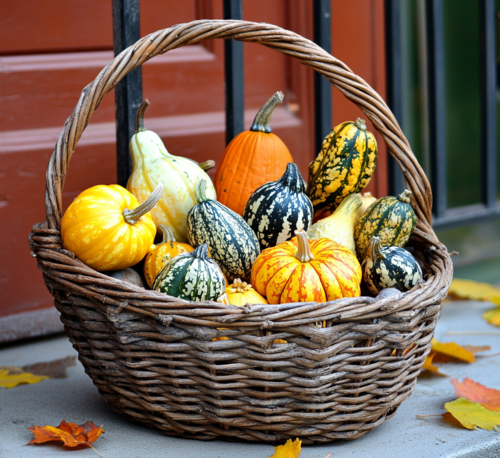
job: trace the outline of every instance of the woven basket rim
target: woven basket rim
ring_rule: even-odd
[[[70,266],[84,284],[95,283],[94,294],[107,298],[108,303],[158,318],[212,327],[225,323],[229,327],[235,326],[286,327],[330,318],[356,320],[372,318],[410,309],[415,304],[444,298],[452,276],[451,260],[445,246],[440,243],[431,226],[432,191],[426,176],[412,152],[408,142],[394,116],[380,95],[343,63],[312,42],[295,33],[270,24],[235,20],[199,20],[174,26],[147,35],[115,57],[83,91],[73,113],[66,121],[48,165],[46,177],[46,221],[35,226],[30,236],[30,246],[38,258],[40,270],[50,278],[67,282],[68,287],[75,286],[74,273],[68,273],[65,280],[59,268],[53,269],[55,264],[62,263]],[[102,99],[125,75],[155,56],[183,46],[195,44],[211,38],[235,39],[240,41],[258,43],[293,57],[324,76],[363,111],[383,138],[390,153],[403,171],[406,185],[412,192],[411,202],[417,217],[417,226],[411,239],[428,252],[430,277],[426,282],[405,293],[379,299],[363,296],[356,298],[346,298],[324,303],[303,303],[272,305],[260,305],[241,308],[214,302],[188,302],[113,279],[88,267],[63,248],[60,238],[60,225],[62,213],[62,192],[70,160],[76,148],[77,143]],[[47,234],[59,240],[48,244],[43,239]],[[202,305],[204,313],[194,313]]]

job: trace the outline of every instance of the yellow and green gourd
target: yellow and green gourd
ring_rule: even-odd
[[[366,129],[365,121],[359,118],[355,122],[349,121],[336,126],[332,132],[324,139],[321,151],[316,159],[312,161],[309,167],[309,181],[306,193],[312,202],[316,212],[326,209],[335,209],[349,194],[358,193],[368,184],[375,169],[377,156],[377,144],[374,135]]]
[[[411,191],[406,190],[396,198],[391,196],[381,198],[374,202],[366,211],[356,225],[354,234],[357,255],[362,259],[365,257],[366,251],[372,237],[376,236],[380,238],[381,242],[381,246],[394,246],[401,247],[405,246],[416,225],[416,217],[410,202]]]

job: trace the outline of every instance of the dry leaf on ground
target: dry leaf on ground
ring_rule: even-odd
[[[500,327],[500,307],[495,308],[488,311],[483,314],[483,318],[489,323],[495,326],[496,326]]]
[[[495,297],[500,300],[500,288],[497,288],[488,283],[477,282],[472,280],[458,279],[453,278],[448,293],[451,299],[470,299],[482,301],[490,301]]]
[[[433,363],[433,358],[434,358],[436,354],[430,353],[426,358],[423,365],[422,364],[422,369],[438,374],[438,375],[448,377],[448,375],[443,373],[439,372],[439,367],[435,366]]]
[[[33,374],[47,376],[53,378],[62,378],[67,377],[66,369],[70,367],[75,365],[76,356],[67,356],[67,357],[47,362],[42,362],[29,365],[23,367],[24,370]]]
[[[21,369],[19,368],[6,368],[0,367],[0,387],[9,388],[13,388],[21,384],[32,384],[37,383],[41,381],[51,377],[43,376],[39,376],[29,373],[22,371],[21,372],[15,371],[11,372],[10,369]]]
[[[471,363],[476,361],[473,352],[469,351],[463,347],[453,342],[447,343],[442,343],[433,338],[431,342],[431,352],[438,353],[444,355],[450,356],[459,360]],[[437,357],[434,361],[437,362]]]
[[[490,431],[494,429],[498,430],[496,426],[500,426],[500,412],[496,412],[488,410],[480,404],[472,402],[464,398],[458,398],[456,401],[445,403],[445,409],[466,428],[471,429],[476,429],[479,427]]]
[[[301,441],[297,438],[294,442],[290,439],[283,445],[275,447],[275,451],[273,455],[268,458],[298,458],[301,452]]]
[[[62,441],[64,446],[74,447],[81,446],[87,446],[95,449],[91,444],[97,440],[104,431],[102,427],[98,427],[92,422],[87,422],[83,425],[78,425],[74,423],[68,423],[63,420],[62,421],[58,428],[50,425],[42,426],[32,426],[28,428],[35,435],[34,439],[29,442],[28,445],[37,444],[53,441]]]
[[[500,411],[500,390],[489,388],[473,380],[466,378],[465,377],[461,383],[456,379],[451,378],[450,381],[454,387],[456,395],[472,402],[479,403],[488,410],[495,411]]]

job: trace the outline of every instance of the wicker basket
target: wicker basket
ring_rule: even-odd
[[[393,416],[401,402],[409,396],[430,347],[430,343],[452,275],[451,259],[431,228],[432,193],[428,181],[393,115],[382,98],[344,64],[307,39],[272,25],[241,21],[203,20],[175,26],[146,36],[111,61],[83,91],[74,112],[66,122],[48,166],[46,181],[46,222],[36,225],[30,235],[30,245],[69,336],[88,375],[114,410],[130,418],[162,430],[165,434],[200,439],[221,439],[274,442],[300,437],[305,444],[358,438]],[[102,99],[125,75],[156,55],[210,38],[224,38],[259,43],[297,59],[322,74],[348,98],[359,106],[383,137],[391,153],[403,171],[406,183],[413,193],[412,202],[418,221],[411,242],[424,268],[426,282],[403,294],[339,299],[333,302],[251,306],[242,308],[212,302],[192,303],[114,279],[91,269],[62,247],[60,236],[63,186],[69,163],[80,137]],[[274,339],[285,339],[287,344],[273,345]],[[212,340],[218,336],[228,336],[228,340]]]

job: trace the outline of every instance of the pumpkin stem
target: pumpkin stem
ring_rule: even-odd
[[[231,286],[231,292],[234,293],[244,293],[253,289],[251,285],[245,282],[238,278],[236,278]]]
[[[385,256],[382,252],[381,240],[378,236],[374,236],[370,241],[368,248],[366,252],[368,257],[370,257],[374,263],[377,259],[383,259],[386,257]]]
[[[163,239],[161,243],[169,243],[176,242],[172,229],[165,225],[160,224],[158,227],[162,232],[163,234]]]
[[[205,243],[196,248],[191,254],[194,258],[202,259],[203,260],[207,258],[208,256],[208,245]]]
[[[358,128],[363,131],[366,131],[366,123],[364,119],[358,117],[355,123]]]
[[[200,168],[201,168],[205,171],[207,171],[215,167],[216,164],[214,160],[208,160],[201,163],[199,163]]]
[[[269,124],[275,108],[277,104],[282,102],[284,97],[282,92],[278,91],[266,102],[258,112],[255,117],[254,121],[249,131],[271,133],[272,130]]]
[[[163,183],[159,183],[157,187],[153,191],[150,195],[147,200],[133,210],[128,209],[124,209],[123,214],[124,220],[129,224],[133,225],[137,223],[140,219],[143,216],[147,213],[154,207],[161,197],[164,187]]]
[[[306,231],[302,230],[295,230],[295,235],[297,236],[298,250],[295,256],[300,262],[305,263],[311,261],[315,259],[310,248],[309,241]]]
[[[199,203],[211,200],[206,195],[206,186],[207,184],[205,179],[201,179],[198,183],[196,187],[196,197],[197,203]]]
[[[145,111],[150,104],[149,100],[147,98],[140,106],[137,111],[136,118],[136,133],[146,131],[145,127],[144,126],[144,117]]]
[[[304,181],[296,164],[294,163],[288,163],[286,170],[282,177],[278,180],[281,185],[288,187],[292,191],[298,193],[305,193],[305,185]]]
[[[406,189],[398,196],[398,200],[399,200],[404,203],[410,203],[410,198],[412,194],[412,192]]]

